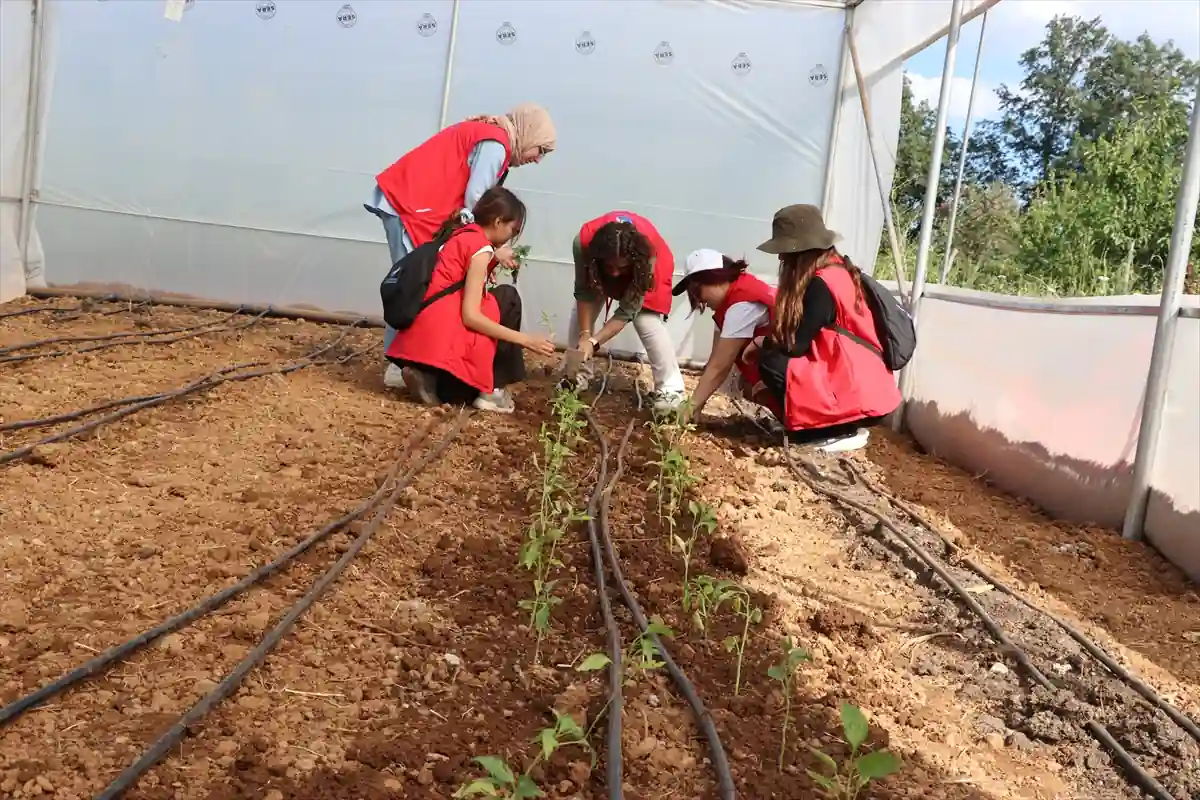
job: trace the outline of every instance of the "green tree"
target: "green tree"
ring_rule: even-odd
[[[927,174],[932,154],[933,141],[936,128],[936,110],[926,101],[916,102],[911,87],[911,80],[905,74],[903,82],[900,131],[892,190],[892,200],[897,208],[896,220],[901,236],[914,237],[918,232],[920,213],[925,198]],[[938,207],[943,213],[952,193],[962,143],[948,128],[939,180]]]

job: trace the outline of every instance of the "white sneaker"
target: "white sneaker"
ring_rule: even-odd
[[[473,407],[479,410],[507,414],[513,413],[515,409],[515,404],[508,392],[503,389],[499,388],[489,393],[482,394],[473,401]]]
[[[394,364],[389,363],[384,374],[384,383],[387,388],[397,389],[402,388],[406,385],[402,373],[402,369]]]
[[[864,448],[868,444],[869,438],[869,430],[861,427],[854,434],[813,442],[812,446],[824,452],[833,453],[842,453],[854,451]]]
[[[401,370],[402,374],[402,382],[417,400],[426,405],[440,405],[436,392],[435,377],[421,370],[410,367],[406,367]]]
[[[666,414],[676,410],[682,405],[685,399],[684,394],[680,392],[668,391],[653,391],[647,398],[650,402],[654,411],[658,413]]]

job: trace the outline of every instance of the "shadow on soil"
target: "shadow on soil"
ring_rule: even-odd
[[[517,414],[474,429],[478,471],[485,487],[439,487],[429,506],[488,521],[486,533],[467,523],[424,555],[420,576],[400,617],[373,620],[392,634],[394,666],[363,694],[392,699],[391,714],[365,719],[342,763],[319,765],[304,774],[272,759],[266,740],[247,743],[212,798],[223,800],[276,790],[275,798],[449,798],[459,786],[481,774],[471,760],[476,755],[499,754],[519,771],[534,757],[536,733],[552,722],[552,710],[574,717],[600,749],[607,722],[603,673],[581,673],[571,669],[590,653],[605,650],[603,628],[584,530],[573,530],[559,552],[563,566],[549,633],[539,646],[518,603],[531,594],[530,575],[517,566],[517,554],[531,508],[522,491],[498,490],[505,476],[517,476],[524,486],[537,479],[529,463],[549,390],[539,382],[523,388]],[[781,653],[772,596],[754,596],[765,620],[752,628],[745,650],[740,692],[735,696],[736,659],[722,647],[723,638],[742,633],[742,624],[725,610],[715,617],[706,636],[696,633],[680,611],[681,573],[679,559],[669,554],[651,481],[658,477],[647,432],[639,425],[609,516],[628,582],[648,615],[658,615],[675,632],[667,646],[709,706],[729,757],[740,797],[759,800],[817,796],[805,769],[817,766],[810,745],[839,760],[846,754],[836,710],[842,701],[856,699],[848,684],[843,695],[819,693],[798,673],[784,768],[777,769],[784,695],[766,673]],[[669,794],[715,798],[715,785],[705,746],[687,708],[662,670],[631,667],[625,673],[623,726],[624,784],[630,798]],[[992,796],[959,784],[918,755],[903,753],[903,770],[859,796],[879,800],[906,797],[987,800]],[[530,772],[549,797],[605,798],[603,752],[593,770],[586,750],[568,746]],[[868,619],[825,598],[828,609],[808,620],[810,629],[857,649],[871,649],[879,639]],[[739,547],[701,538],[691,572],[735,579],[748,568]],[[601,402],[598,415],[613,448],[629,415],[623,399]],[[594,486],[596,446],[589,441],[570,468],[582,496]],[[635,637],[634,623],[611,592],[627,653]],[[872,728],[869,748],[887,747],[887,732]]]

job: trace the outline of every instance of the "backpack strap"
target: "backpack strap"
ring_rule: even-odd
[[[437,301],[447,296],[455,293],[461,290],[465,287],[465,280],[461,280],[444,288],[422,302],[418,312],[423,311]]]
[[[840,334],[865,347],[870,350],[882,359],[884,354],[882,350],[867,340],[852,333],[846,329],[838,325],[834,324],[831,329]]]

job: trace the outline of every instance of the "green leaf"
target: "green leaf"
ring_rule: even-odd
[[[813,781],[826,790],[832,790],[836,788],[836,777],[827,777],[811,770],[806,770],[807,774]]]
[[[781,664],[771,665],[767,671],[769,677],[783,683],[787,681],[789,677],[789,673],[784,665]]]
[[[809,746],[809,750],[821,763],[832,771],[836,773],[837,769],[837,763],[832,757],[821,751]]]
[[[472,759],[485,770],[492,779],[506,785],[511,785],[515,779],[513,772],[502,758],[495,756],[479,756]]]
[[[528,798],[538,798],[545,797],[544,793],[528,775],[521,775],[517,782],[512,797],[516,800],[524,800]]]
[[[840,707],[840,715],[844,732],[847,740],[853,749],[857,749],[867,740],[869,733],[869,727],[865,715],[858,707],[849,703],[843,703]]]
[[[547,761],[559,746],[554,729],[548,728],[539,731],[538,740],[542,753],[542,758]]]
[[[865,754],[855,759],[855,767],[860,776],[866,780],[878,779],[886,777],[898,771],[901,767],[900,759],[888,750],[881,750]]]
[[[555,710],[556,724],[556,731],[567,736],[569,740],[577,742],[583,740],[585,735],[583,730],[570,715],[560,713]]]
[[[722,645],[727,652],[733,652],[737,650],[739,643],[739,637],[732,635],[723,640]],[[768,670],[768,674],[774,677],[774,675],[771,675],[771,670]],[[773,666],[771,669],[775,669]]]
[[[477,779],[459,789],[454,793],[453,798],[492,797],[501,797],[499,787],[495,785],[492,779]]]
[[[606,655],[602,653],[593,653],[584,659],[583,662],[576,667],[576,671],[583,672],[595,671],[603,669],[612,663],[610,658]]]

